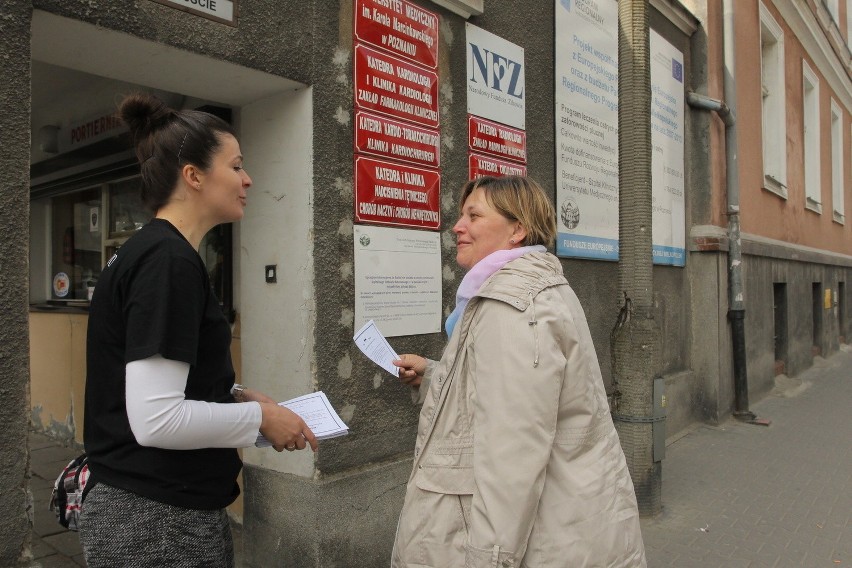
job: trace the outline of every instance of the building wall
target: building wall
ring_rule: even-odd
[[[736,43],[737,125],[742,153],[739,161],[741,192],[741,224],[744,232],[792,243],[829,250],[846,255],[852,254],[852,223],[848,221],[852,208],[849,198],[844,203],[847,221],[844,226],[832,220],[830,99],[834,98],[843,110],[843,138],[848,157],[850,122],[850,108],[849,75],[845,81],[845,90],[838,91],[835,83],[827,78],[828,70],[821,68],[821,60],[816,53],[808,52],[784,17],[773,2],[764,2],[766,7],[783,30],[784,39],[788,194],[786,200],[763,188],[762,126],[760,72],[759,0],[748,0],[736,3]],[[820,160],[822,214],[805,208],[802,60],[807,62],[819,79],[821,162]],[[845,194],[851,192],[850,164],[847,159],[843,169]]]
[[[245,450],[245,557],[248,566],[373,566],[386,564],[410,466],[418,409],[411,405],[407,389],[376,369],[354,346],[352,1],[289,3],[241,0],[239,26],[229,27],[152,2],[130,3],[37,0],[33,6],[80,33],[67,52],[49,55],[51,64],[71,66],[94,61],[112,79],[201,97],[221,88],[222,102],[233,106],[249,173],[254,179],[245,218],[235,232],[235,289],[242,382],[281,399],[323,389],[352,431],[348,436],[322,442],[318,454]],[[731,344],[728,320],[724,124],[715,113],[686,110],[686,222],[691,232],[686,268],[654,268],[654,316],[661,333],[662,362],[659,371],[666,379],[670,436],[699,420],[718,422],[730,414],[733,396]],[[786,203],[761,189],[759,97],[755,93],[757,0],[736,0],[741,185],[745,238],[748,356],[751,393],[758,398],[770,390],[774,376],[771,285],[781,280],[790,283],[788,372],[796,373],[810,365],[813,357],[812,282],[836,289],[839,281],[849,282],[850,222],[842,226],[811,219],[792,192]],[[527,2],[521,18],[515,3],[486,3],[486,13],[469,21],[525,48],[529,171],[555,199],[555,154],[553,98],[553,1]],[[449,313],[463,272],[455,265],[452,226],[457,215],[457,191],[467,179],[467,124],[464,19],[427,0],[413,1],[441,16],[439,54],[442,185],[442,265],[444,314]],[[651,26],[684,53],[686,87],[715,98],[723,98],[721,1],[699,3],[705,25],[692,34],[680,30],[657,10],[651,12]],[[609,338],[620,307],[617,263],[562,259],[566,274],[586,311],[607,385],[611,380]],[[79,440],[77,400],[82,374],[40,359],[32,376],[59,373],[73,395],[62,399],[42,384],[32,391],[41,400],[37,423]],[[168,54],[165,65],[127,68],[98,58],[94,36],[131,48],[162,46]],[[74,317],[33,315],[31,326],[47,341],[79,350],[81,324]],[[439,358],[445,342],[443,333],[390,338],[395,350]],[[826,310],[820,346],[825,355],[838,348],[839,316],[834,306]],[[270,76],[268,92],[240,100],[241,74]],[[28,113],[26,103],[9,101],[13,112],[1,123],[14,125]],[[267,264],[278,265],[278,284],[265,284],[261,273]],[[794,137],[795,113],[788,113],[788,152],[800,145]],[[788,42],[787,64],[797,61],[797,47]],[[848,107],[843,135],[850,148]],[[67,319],[67,334],[51,325]],[[173,66],[182,73],[162,73]]]
[[[27,1],[13,0],[4,3],[0,20],[0,51],[5,55],[0,70],[0,105],[4,110],[0,119],[0,134],[4,142],[4,150],[0,159],[0,169],[3,173],[0,183],[0,304],[3,313],[0,323],[0,392],[3,402],[0,412],[0,508],[7,513],[0,518],[0,565],[13,566],[26,559],[29,547],[32,518],[27,437],[27,422],[29,361],[27,319],[27,242],[28,220],[29,112],[19,101],[28,99],[30,93],[29,32],[31,9]]]

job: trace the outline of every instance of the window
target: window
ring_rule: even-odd
[[[824,0],[823,3],[835,23],[839,25],[840,20],[839,15],[839,9],[838,0]]]
[[[844,155],[843,148],[842,119],[843,115],[839,106],[833,99],[831,102],[831,153],[832,175],[832,188],[833,220],[839,223],[843,224],[845,220],[844,215],[844,194],[843,163],[842,156]]]
[[[94,286],[102,266],[101,243],[102,226],[101,213],[102,198],[100,189],[95,187],[53,198],[51,203],[50,244],[50,265],[52,284],[50,299],[67,303],[88,301],[89,288]]]
[[[804,164],[806,207],[821,214],[822,207],[821,202],[820,149],[819,94],[819,83],[815,74],[803,59],[802,63],[803,77],[803,116]]]
[[[49,249],[49,277],[52,281],[52,289],[47,300],[55,304],[86,305],[103,267],[112,254],[133,234],[152,218],[152,214],[142,205],[139,195],[140,176],[133,175],[126,178],[99,184],[70,192],[60,193],[49,199],[50,236]],[[199,253],[208,271],[214,291],[229,321],[233,321],[233,277],[232,228],[230,224],[217,226],[207,234],[200,244]]]
[[[762,3],[760,7],[761,31],[760,35],[761,47],[762,122],[764,187],[786,198],[787,194],[786,167],[786,126],[784,71],[784,47],[782,30]]]

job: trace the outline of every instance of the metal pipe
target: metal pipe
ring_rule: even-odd
[[[742,265],[741,240],[739,216],[740,208],[739,172],[737,164],[738,150],[738,141],[735,123],[729,126],[726,122],[726,179],[729,247],[728,256],[729,287],[728,291],[729,307],[728,315],[731,324],[734,378],[735,409],[733,413],[736,418],[747,421],[757,418],[749,409],[744,320],[745,314],[744,292],[742,280]],[[723,0],[724,99],[731,115],[736,113],[735,55],[734,0]]]
[[[686,100],[690,107],[716,112],[725,124],[726,156],[726,177],[728,230],[728,296],[729,306],[728,315],[731,327],[735,406],[733,414],[738,419],[749,421],[757,418],[749,409],[745,337],[745,308],[742,278],[741,234],[739,216],[739,185],[737,161],[738,147],[735,110],[736,106],[734,27],[734,0],[723,0],[724,101],[693,92],[687,92]]]
[[[704,110],[715,111],[727,127],[732,127],[736,124],[736,119],[733,113],[727,105],[723,101],[690,91],[686,95],[687,104],[692,107]]]

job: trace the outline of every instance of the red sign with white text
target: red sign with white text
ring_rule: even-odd
[[[387,50],[397,55],[433,69],[437,68],[438,54],[438,15],[405,0],[357,0],[355,8],[354,34],[356,39]]]
[[[440,228],[440,173],[436,170],[427,169],[360,156],[355,157],[355,222],[364,222],[434,229]]]
[[[501,158],[526,163],[526,131],[506,126],[474,115],[469,115],[469,146],[470,150],[495,156]]]
[[[411,121],[431,127],[437,127],[439,123],[438,102],[438,77],[436,73],[382,52],[357,44],[354,57],[355,101],[358,108],[369,110]]]
[[[512,175],[526,176],[527,172],[526,166],[516,163],[497,159],[487,156],[473,153],[469,153],[469,179],[473,179],[485,176],[501,177]]]
[[[438,130],[421,127],[363,111],[357,111],[355,121],[355,151],[432,167],[438,167],[440,163],[440,135]]]

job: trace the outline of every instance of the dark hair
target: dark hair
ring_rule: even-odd
[[[459,210],[461,211],[466,200],[473,191],[481,187],[484,191],[486,200],[493,208],[510,221],[518,221],[526,230],[527,234],[521,244],[528,246],[535,245],[551,246],[555,238],[557,229],[554,207],[541,186],[530,178],[523,176],[492,177],[486,176],[468,182],[463,186],[460,197]]]
[[[169,107],[157,97],[144,93],[127,95],[118,106],[118,117],[129,127],[137,158],[141,166],[141,198],[143,203],[155,213],[168,202],[177,184],[181,166],[190,163],[203,170],[210,168],[213,154],[219,149],[222,134],[235,135],[231,126],[221,119],[208,113],[192,110],[176,110]]]

